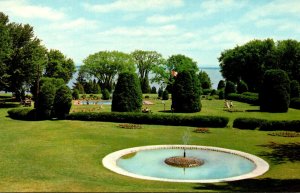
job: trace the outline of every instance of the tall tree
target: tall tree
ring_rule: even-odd
[[[134,64],[132,58],[127,54],[122,52],[116,51],[101,51],[94,54],[90,55],[83,61],[84,65],[82,65],[79,72],[85,75],[87,79],[96,78],[100,84],[102,90],[107,89],[110,91],[112,90],[114,80],[115,80],[116,75],[117,75],[122,72],[134,72],[135,70]]]
[[[227,50],[221,53],[219,59],[221,70],[223,76],[226,80],[238,83],[241,79],[246,82],[250,91],[257,91],[262,83],[263,76],[265,71],[269,69],[276,68],[275,45],[274,41],[271,39],[267,39],[265,40],[254,40],[249,42],[242,46],[238,46],[233,49]]]
[[[61,78],[66,82],[67,84],[72,77],[76,70],[75,69],[75,65],[72,59],[68,58],[64,55],[59,50],[55,50],[51,49],[48,53],[48,61],[45,70],[45,75],[46,77]]]
[[[15,94],[17,100],[20,100],[22,94],[36,81],[37,77],[45,64],[47,59],[46,55],[46,51],[45,47],[41,45],[41,41],[37,38],[34,35],[33,27],[27,24],[26,25],[14,23],[9,24],[10,35],[12,38],[13,44],[12,48],[13,52],[10,58],[6,62],[8,67],[9,81],[9,90]]]
[[[290,80],[296,80],[300,83],[300,42],[293,40],[287,39],[289,40],[286,40],[278,41],[276,52],[277,60],[277,64],[279,68],[287,72],[288,76],[289,76]]]
[[[193,59],[188,57],[184,55],[179,54],[177,55],[173,55],[168,58],[167,61],[162,62],[162,63],[153,69],[153,71],[155,75],[153,79],[152,78],[152,82],[156,82],[161,84],[163,87],[167,87],[167,90],[172,93],[172,88],[175,80],[174,77],[175,77],[177,73],[183,72],[184,70],[193,71],[196,73],[199,71],[197,64]]]
[[[158,53],[155,51],[147,51],[137,50],[131,53],[131,54],[137,66],[138,70],[139,73],[138,73],[141,85],[142,91],[144,93],[150,93],[149,74],[155,67],[161,64],[163,60],[162,55]]]
[[[7,25],[9,21],[8,16],[7,17],[4,13],[0,12],[0,90],[6,89],[8,86],[8,80],[9,76],[7,73],[7,65],[5,64],[5,60],[9,58],[12,52],[12,40],[9,34],[9,29]]]
[[[200,82],[200,86],[201,84],[202,89],[211,89],[212,84],[210,78],[206,72],[204,71],[200,71],[198,75],[198,77]]]

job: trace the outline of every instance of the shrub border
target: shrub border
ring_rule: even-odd
[[[252,118],[236,118],[233,123],[233,127],[235,128],[242,129],[248,129],[252,130],[256,129],[264,131],[295,131],[300,132],[300,120],[283,120],[279,121],[271,120],[260,119]]]
[[[123,122],[138,124],[151,124],[162,125],[185,126],[208,127],[218,127],[222,128],[226,127],[229,121],[229,117],[213,116],[188,116],[172,114],[173,115],[156,114],[134,113],[110,112],[79,112],[77,113],[72,113],[67,116],[68,121],[69,120],[95,121],[112,122]]]

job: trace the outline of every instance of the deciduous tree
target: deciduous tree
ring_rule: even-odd
[[[162,63],[163,63],[163,59],[161,54],[160,54],[155,51],[149,51],[137,50],[131,53],[131,54],[137,66],[138,71],[138,75],[140,80],[142,91],[144,93],[150,93],[149,74],[150,72]]]
[[[45,70],[45,74],[43,74],[47,77],[58,78],[62,78],[67,84],[72,77],[76,70],[75,69],[75,65],[72,59],[68,58],[62,53],[58,50],[51,49],[47,54],[48,55],[48,59],[47,64]]]
[[[116,51],[101,51],[94,54],[89,55],[85,60],[84,58],[84,65],[81,66],[80,71],[80,72],[86,76],[84,77],[88,79],[91,78],[96,78],[100,84],[102,90],[107,89],[111,92],[113,85],[113,83],[117,75],[122,72],[134,72],[135,70],[134,64],[132,59],[131,56],[125,53]]]

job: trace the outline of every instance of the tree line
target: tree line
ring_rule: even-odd
[[[174,92],[172,90],[174,82],[174,73],[179,73],[185,70],[194,71],[197,75],[203,89],[210,89],[212,85],[209,77],[207,73],[199,70],[197,64],[193,59],[181,54],[173,55],[167,59],[163,58],[161,54],[155,51],[136,50],[129,54],[118,51],[101,51],[90,55],[83,60],[83,64],[80,68],[77,79],[74,87],[79,90],[80,93],[88,93],[94,90],[100,91],[97,88],[98,84],[102,91],[106,90],[110,92],[114,90],[117,77],[120,73],[129,72],[137,73],[140,84],[141,85],[142,93],[153,93],[154,88],[150,88],[150,83],[158,83],[162,89],[166,90],[170,93]],[[153,78],[149,79],[149,74],[153,73]]]
[[[41,86],[40,81],[43,77],[60,78],[64,81],[64,84],[68,83],[75,72],[75,66],[73,60],[67,57],[61,52],[58,50],[53,49],[49,50],[42,44],[42,40],[35,36],[33,27],[28,24],[22,24],[9,21],[9,17],[0,11],[0,90],[10,92],[12,92],[18,101],[25,98],[25,93],[31,91],[34,96],[38,93]]]
[[[237,84],[241,81],[246,82],[249,91],[254,92],[259,92],[263,82],[264,75],[267,70],[276,69],[280,69],[286,72],[290,80],[295,80],[300,84],[300,42],[290,39],[278,41],[276,42],[272,39],[267,39],[265,40],[253,40],[241,46],[237,46],[232,49],[230,49],[223,51],[218,59],[220,64],[222,76],[227,80]]]

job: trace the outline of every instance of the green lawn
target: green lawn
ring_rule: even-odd
[[[182,135],[188,127],[191,131],[195,128],[189,127],[161,126],[153,125],[143,125],[142,129],[130,130],[117,127],[119,123],[88,122],[78,121],[23,121],[13,120],[7,117],[7,108],[0,108],[0,191],[125,191],[129,192],[154,191],[180,192],[197,191],[300,191],[300,158],[299,154],[300,142],[300,137],[288,138],[268,135],[269,132],[234,129],[230,127],[226,128],[210,128],[210,133],[204,134],[191,132],[190,144],[205,145],[228,148],[244,151],[262,157],[270,164],[270,170],[259,178],[227,183],[203,184],[157,182],[136,179],[119,175],[108,170],[103,167],[101,161],[104,156],[114,151],[135,146],[166,144],[182,144]],[[236,117],[253,117],[271,119],[299,119],[300,111],[291,109],[285,114],[280,113],[276,114],[254,112],[240,112],[232,113],[223,111],[223,101],[213,100],[202,100],[203,108],[201,112],[195,114],[228,116],[231,121]],[[258,107],[242,103],[234,102],[235,108],[243,110],[258,110]],[[149,107],[155,113],[163,113],[163,104],[158,100],[151,99],[156,104]],[[87,107],[73,107],[72,111],[81,108],[95,108],[91,105]],[[109,106],[105,106],[101,111],[110,111]],[[170,101],[166,101],[166,107],[170,108]]]

